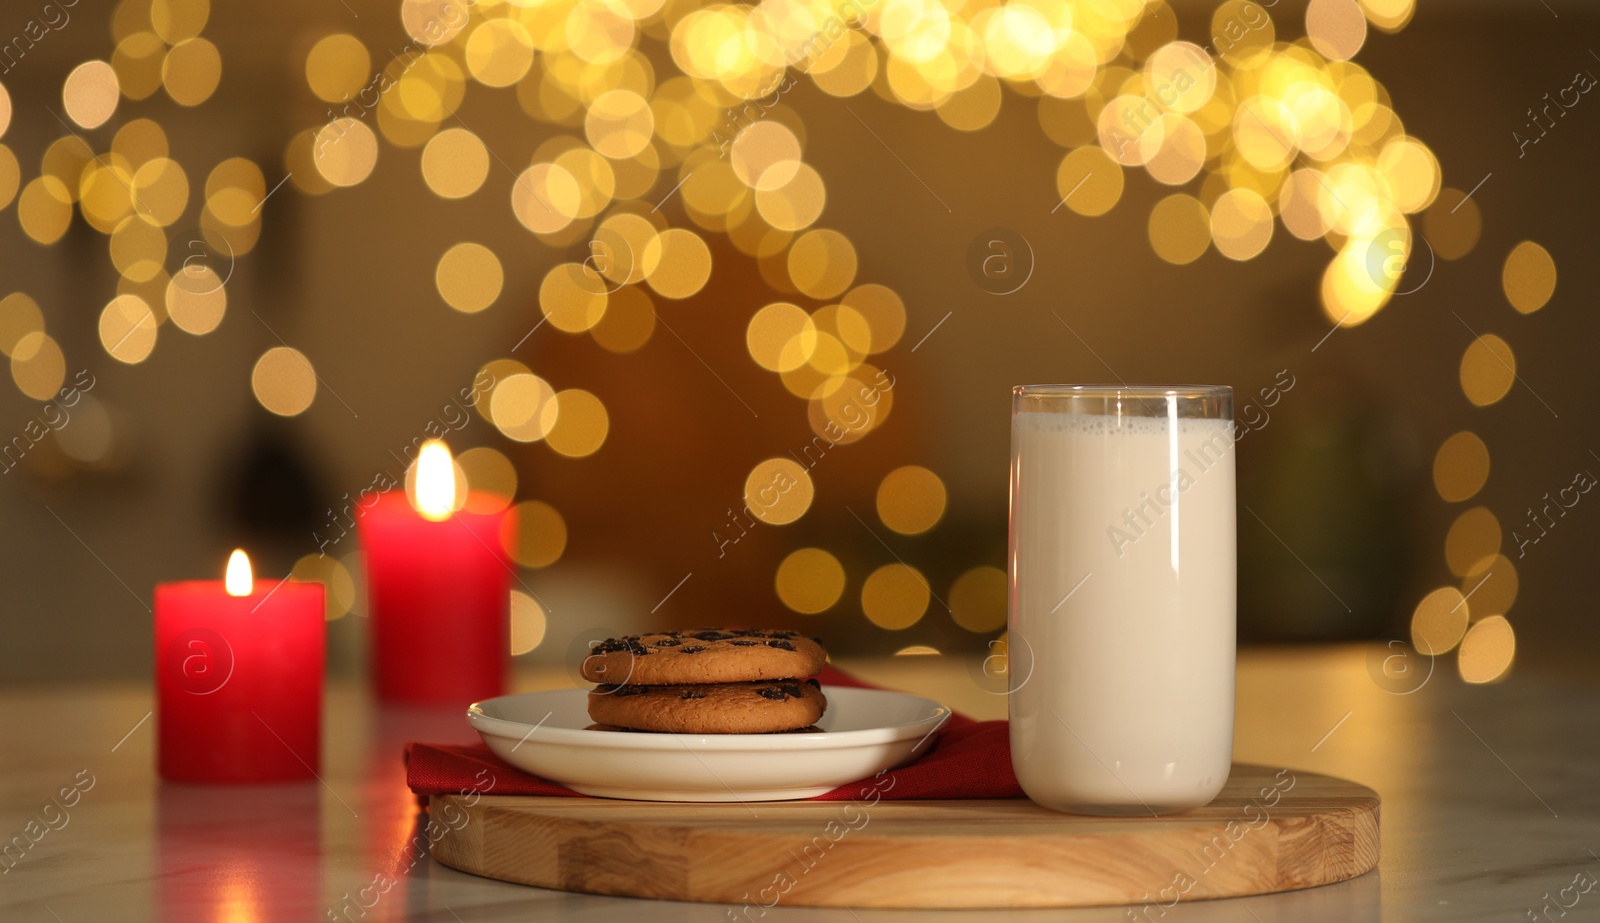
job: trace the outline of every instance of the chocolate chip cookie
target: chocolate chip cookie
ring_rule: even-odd
[[[609,639],[595,646],[579,670],[587,681],[617,685],[702,684],[760,681],[809,676],[819,671],[828,657],[818,639],[804,637],[793,631],[709,628],[641,634]]]
[[[827,702],[816,680],[785,679],[774,681],[744,682],[715,684],[601,685],[588,695],[588,713],[592,720],[603,725],[646,731],[700,734],[751,734],[790,731],[811,726],[823,715]]]

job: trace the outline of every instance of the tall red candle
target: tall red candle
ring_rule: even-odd
[[[389,491],[364,513],[359,523],[368,587],[368,604],[372,643],[371,671],[379,698],[397,702],[462,706],[505,693],[510,654],[509,621],[510,563],[499,536],[504,513],[482,514],[452,511],[453,497],[437,500],[430,520],[400,491]],[[418,505],[428,510],[428,464],[430,443],[419,457],[417,477]],[[442,471],[453,487],[453,467],[446,452]]]
[[[159,774],[168,781],[210,783],[261,783],[313,778],[320,761],[321,704],[325,658],[324,590],[321,584],[286,581],[251,581],[247,559],[238,551],[229,566],[229,581],[193,581],[157,585],[154,604]]]

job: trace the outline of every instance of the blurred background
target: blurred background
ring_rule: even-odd
[[[360,672],[365,633],[359,531],[361,493],[400,483],[421,439],[446,438],[482,510],[512,509],[502,537],[520,567],[510,606],[514,646],[525,661],[562,660],[579,632],[738,622],[802,628],[841,652],[922,655],[980,651],[1004,633],[1009,387],[1032,382],[1201,382],[1233,385],[1239,422],[1240,639],[1253,643],[1395,638],[1441,655],[1470,682],[1498,682],[1526,663],[1575,664],[1595,641],[1593,547],[1600,530],[1595,430],[1592,220],[1600,104],[1585,101],[1600,62],[1587,44],[1600,12],[1574,0],[1180,2],[763,4],[756,12],[686,0],[282,0],[274,4],[163,0],[65,4],[24,0],[0,12],[0,335],[12,380],[0,389],[1,679],[136,677],[149,671],[151,589],[158,581],[219,577],[229,549],[247,547],[260,574],[326,581],[333,669]]]

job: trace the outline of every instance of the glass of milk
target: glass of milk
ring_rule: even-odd
[[[1231,388],[1209,386],[1028,385],[1013,389],[1009,567],[1010,743],[1015,772],[1024,791],[1034,802],[1058,811],[1111,816],[1173,814],[1206,804],[1221,791],[1231,767],[1234,708],[1236,560],[1235,476]]]

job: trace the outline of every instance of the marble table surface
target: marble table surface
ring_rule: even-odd
[[[547,891],[477,878],[402,851],[419,826],[416,802],[404,786],[400,749],[404,740],[463,741],[472,737],[458,713],[379,707],[353,682],[329,687],[321,782],[231,789],[169,785],[155,778],[152,694],[146,685],[20,686],[0,689],[0,839],[45,830],[27,852],[0,860],[0,918],[12,923],[86,923],[90,921],[428,921],[472,923],[534,919],[671,923],[732,919],[722,905],[647,901]],[[1375,645],[1243,651],[1239,668],[1236,760],[1342,776],[1375,788],[1384,798],[1380,869],[1345,883],[1280,895],[1178,904],[1162,923],[1522,920],[1548,911],[1548,918],[1600,919],[1600,813],[1600,686],[1578,677],[1549,675],[1522,664],[1503,684],[1478,688],[1460,683],[1449,660],[1416,663],[1408,681],[1385,680],[1377,666],[1388,653]],[[1003,717],[1005,698],[985,688],[975,664],[946,656],[853,660],[840,665],[876,682],[933,696],[977,717]],[[991,921],[1088,923],[1148,919],[1122,907],[1073,910],[940,912],[940,923]],[[869,923],[930,918],[930,912],[777,908],[762,918],[769,923]],[[361,915],[345,895],[358,896],[380,873],[398,880]],[[568,684],[559,674],[534,671],[518,675],[519,690]],[[63,811],[51,797],[76,784],[81,794]]]

